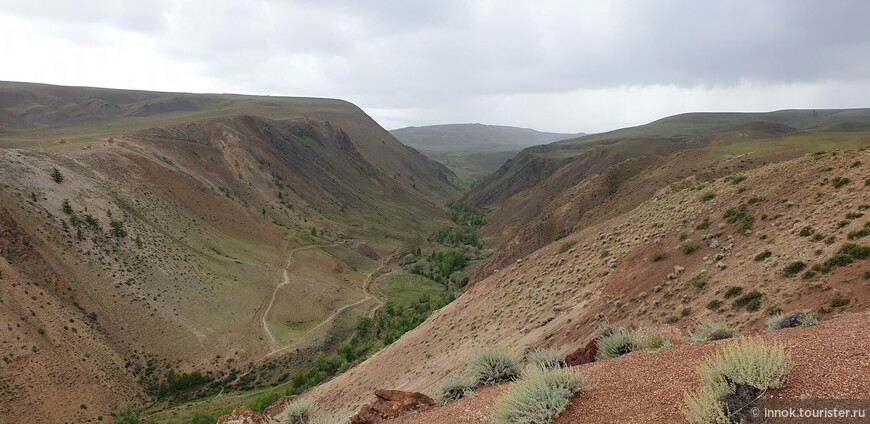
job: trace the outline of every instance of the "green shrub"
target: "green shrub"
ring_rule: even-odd
[[[865,181],[865,186],[870,186],[870,178],[867,178]]]
[[[850,178],[844,177],[835,177],[833,180],[833,184],[834,188],[839,188],[851,182]]]
[[[682,250],[686,255],[690,254],[694,252],[698,249],[698,244],[694,241],[690,239],[683,241],[680,246],[680,250]]]
[[[51,177],[54,182],[59,184],[63,182],[65,179],[63,175],[61,173],[57,168],[53,168],[52,172],[51,173]]]
[[[309,424],[309,423],[317,409],[315,405],[312,402],[305,399],[300,399],[286,404],[284,411],[285,418],[284,419],[283,424]]]
[[[783,276],[792,276],[796,275],[800,272],[806,268],[806,264],[801,261],[796,261],[788,264],[783,270]]]
[[[646,350],[656,351],[668,348],[672,345],[671,341],[666,338],[662,333],[652,331],[642,333],[638,338],[638,343],[641,349]]]
[[[870,235],[870,228],[865,227],[863,228],[858,230],[852,231],[848,233],[847,238],[850,240],[856,240],[867,236]]]
[[[863,217],[863,213],[857,212],[851,212],[846,214],[846,219],[857,219]]]
[[[189,424],[213,424],[217,422],[217,418],[213,416],[199,412],[194,412],[192,416],[190,417]]]
[[[739,286],[732,286],[726,291],[724,295],[726,299],[729,298],[739,295],[743,292],[743,288]]]
[[[765,250],[754,257],[754,261],[763,261],[768,258],[772,256],[772,252],[769,250]]]
[[[706,305],[707,309],[715,311],[719,309],[723,303],[723,302],[717,299],[711,301]]]
[[[751,230],[755,219],[756,218],[748,213],[747,205],[743,204],[737,209],[729,209],[723,214],[723,218],[730,223],[734,223],[740,221],[737,231],[741,234],[748,234]]]
[[[140,419],[138,411],[135,410],[130,402],[126,402],[121,405],[120,412],[115,416],[114,421],[115,424],[140,424]]]
[[[764,198],[759,196],[751,196],[747,201],[747,203],[751,205],[752,204],[758,203],[764,201]]]
[[[697,424],[741,422],[744,418],[749,416],[750,410],[745,407],[757,400],[757,395],[766,390],[781,387],[783,378],[791,368],[790,354],[780,344],[769,345],[757,339],[742,339],[728,345],[702,366],[700,373],[702,383],[700,389],[695,393],[686,394],[685,399],[686,408],[684,414],[690,423]]]
[[[850,301],[846,298],[842,297],[838,294],[832,299],[830,304],[832,308],[842,307],[848,305]]]
[[[520,375],[520,370],[515,360],[511,354],[505,351],[492,349],[487,349],[477,353],[472,359],[469,365],[469,369],[475,383],[484,385],[495,384],[503,381],[514,380]]]
[[[700,196],[700,199],[705,202],[711,200],[716,197],[716,194],[715,193],[711,191],[707,191]]]
[[[705,218],[696,228],[698,230],[705,230],[709,228],[711,224],[711,222],[709,218]]]
[[[818,324],[819,320],[815,314],[808,310],[799,310],[784,314],[780,313],[775,315],[768,319],[767,323],[768,329],[775,330],[788,328],[813,326]]]
[[[655,251],[650,254],[649,259],[652,262],[657,262],[665,259],[669,256],[667,252],[663,251]]]
[[[583,382],[582,377],[577,373],[567,370],[540,370],[532,369],[524,375],[522,379],[510,386],[495,402],[493,417],[496,424],[544,424],[554,422],[559,416],[568,404],[572,396],[581,390]]]
[[[814,230],[810,227],[809,226],[805,226],[800,230],[799,235],[801,237],[807,237],[813,234]]]
[[[689,284],[697,289],[701,290],[702,289],[707,286],[707,281],[700,277],[701,276],[696,276],[689,280]]]
[[[533,351],[529,353],[528,360],[528,364],[533,367],[540,369],[557,369],[562,367],[562,362],[560,354],[556,351],[552,349],[548,349],[540,347],[536,347]]]
[[[848,255],[854,259],[865,259],[870,258],[870,246],[863,246],[856,244],[851,243],[847,243],[840,248],[837,253],[842,254]]]
[[[690,340],[694,342],[700,342],[720,340],[726,339],[734,337],[738,334],[735,330],[729,327],[726,322],[704,321],[695,326],[694,330],[689,331]]]
[[[763,295],[758,290],[754,290],[736,299],[733,303],[733,308],[740,308],[745,307],[749,311],[757,311],[760,307],[760,300]]]
[[[560,244],[558,252],[563,253],[569,250],[576,244],[576,240],[569,240]]]
[[[640,346],[635,333],[623,328],[614,329],[609,335],[599,337],[596,343],[597,348],[596,360],[612,359],[631,352],[640,348]]]
[[[747,178],[745,175],[739,174],[736,174],[727,176],[723,179],[725,182],[729,182],[733,185],[739,184],[739,183],[743,181]]]
[[[822,270],[825,273],[829,272],[831,268],[838,266],[846,266],[852,263],[854,261],[850,255],[839,253],[824,262]]]
[[[457,378],[448,378],[437,390],[436,400],[443,405],[460,399],[473,393],[475,385],[474,382],[467,379]]]

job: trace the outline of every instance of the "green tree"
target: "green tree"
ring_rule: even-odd
[[[51,177],[54,182],[59,184],[63,182],[64,181],[64,177],[61,173],[57,168],[53,168],[53,170],[51,174]]]

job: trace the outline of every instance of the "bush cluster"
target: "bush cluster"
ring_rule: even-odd
[[[707,321],[697,324],[694,329],[689,332],[690,340],[694,342],[700,342],[721,340],[731,338],[737,336],[738,332],[730,327],[724,322]]]
[[[769,345],[757,339],[742,339],[728,345],[702,366],[700,373],[702,383],[698,391],[686,394],[684,414],[688,421],[693,424],[723,423],[740,422],[749,416],[751,409],[745,407],[756,401],[759,394],[766,390],[781,387],[783,378],[791,368],[790,354],[780,345]]]
[[[817,316],[809,310],[798,310],[786,314],[780,313],[775,315],[768,319],[767,324],[768,328],[772,330],[785,329],[783,328],[805,327],[817,325],[819,321]]]
[[[473,380],[477,384],[488,385],[517,379],[521,372],[517,362],[511,354],[505,351],[492,349],[486,349],[479,352],[474,356],[469,364],[469,371]]]
[[[583,379],[579,374],[565,369],[550,370],[543,370],[531,368],[524,373],[523,377],[504,392],[497,400],[494,406],[493,420],[499,424],[545,424],[554,422],[569,403],[571,397],[582,389]]]

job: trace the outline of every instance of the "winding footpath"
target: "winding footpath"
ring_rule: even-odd
[[[380,262],[378,267],[368,274],[363,284],[362,289],[364,296],[361,300],[345,305],[340,308],[317,325],[309,330],[295,341],[285,345],[281,345],[275,337],[269,326],[267,319],[269,313],[275,301],[278,291],[290,282],[289,270],[294,260],[294,255],[300,251],[333,246],[338,246],[334,243],[331,244],[322,244],[299,247],[289,251],[288,262],[283,271],[283,281],[274,288],[271,298],[261,318],[261,324],[264,332],[268,338],[271,350],[263,357],[265,358],[289,349],[296,347],[299,342],[303,340],[310,334],[325,325],[330,323],[340,314],[348,309],[373,300],[377,301],[377,306],[372,310],[376,310],[382,306],[383,302],[375,296],[371,294],[368,290],[375,275],[389,263],[390,257],[384,259]]]

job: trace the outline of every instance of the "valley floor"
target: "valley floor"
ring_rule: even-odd
[[[686,422],[682,412],[684,392],[696,390],[700,383],[698,372],[700,365],[720,348],[733,341],[725,340],[716,342],[679,344],[658,353],[636,352],[615,359],[576,366],[574,370],[582,374],[588,390],[576,395],[556,423],[671,423]],[[793,366],[786,378],[783,388],[765,393],[765,398],[865,399],[870,403],[870,334],[866,327],[870,321],[870,312],[847,314],[814,327],[762,332],[759,336],[766,341],[781,343],[791,351]],[[474,395],[443,407],[437,408],[409,417],[392,421],[408,424],[475,423],[493,422],[490,416],[496,399],[511,383],[476,390]]]

